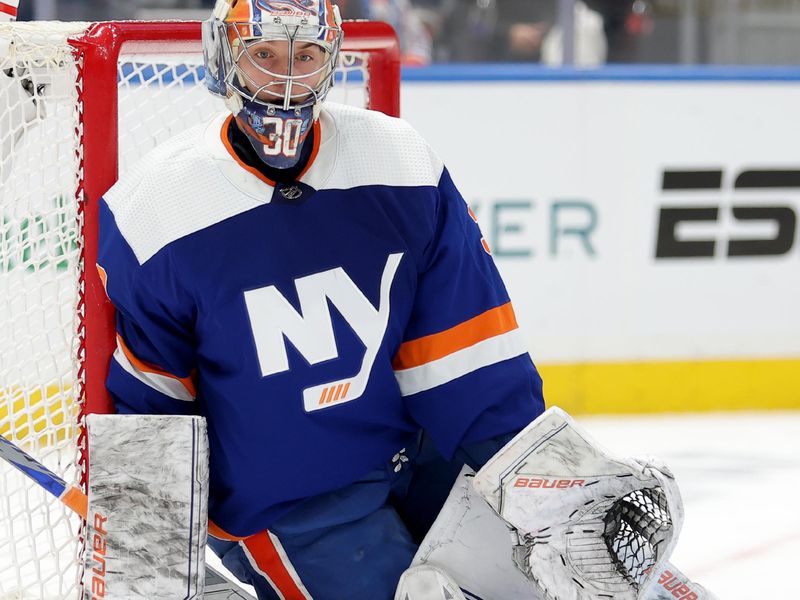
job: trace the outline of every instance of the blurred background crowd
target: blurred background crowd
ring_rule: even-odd
[[[589,66],[607,63],[750,64],[793,64],[800,60],[800,44],[795,43],[800,29],[800,0],[338,0],[345,18],[389,21],[399,34],[405,65],[462,62],[538,62],[550,65],[569,64]],[[214,0],[29,0],[20,4],[20,20],[202,19],[207,16]]]

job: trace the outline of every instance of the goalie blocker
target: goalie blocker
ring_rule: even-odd
[[[510,598],[574,600],[714,600],[714,596],[686,577],[668,561],[678,537],[684,514],[675,479],[665,467],[646,461],[616,458],[603,451],[562,410],[552,407],[527,427],[475,474],[465,466],[437,519],[415,556],[414,564],[401,581],[395,600],[441,600],[461,597],[451,592],[457,582],[467,600],[506,600]]]

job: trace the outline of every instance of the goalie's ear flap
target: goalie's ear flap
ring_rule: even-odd
[[[618,600],[634,600],[673,551],[683,519],[683,509],[678,488],[671,473],[653,462],[618,458],[609,454],[580,429],[569,415],[557,407],[549,409],[522,431],[479,471],[473,481],[474,488],[516,532],[520,543],[515,555],[526,557],[517,565],[547,593],[562,600],[612,597]]]

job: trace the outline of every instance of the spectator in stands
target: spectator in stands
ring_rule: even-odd
[[[555,21],[557,12],[557,0],[415,0],[415,4],[426,18],[427,23],[435,29],[435,59],[450,62],[520,62],[536,62],[540,60],[541,46],[545,36]],[[431,18],[438,13],[439,19]]]
[[[602,15],[604,22],[604,29],[608,42],[608,62],[632,63],[640,61],[640,43],[642,39],[651,33],[654,25],[651,2],[628,0],[584,0],[588,6]]]
[[[388,22],[395,30],[399,38],[403,65],[424,65],[430,63],[432,58],[432,42],[429,30],[425,26],[409,0],[339,0],[339,6],[344,19],[365,19]]]
[[[573,28],[573,42],[572,65],[584,67],[594,67],[605,63],[607,59],[608,49],[607,39],[604,30],[604,20],[602,15],[588,6],[581,0],[577,0],[574,5]],[[557,24],[549,29],[541,45],[541,63],[551,66],[559,66],[564,64],[564,39],[561,26]]]
[[[558,0],[414,0],[418,12],[433,34],[435,60],[446,62],[542,62],[553,65],[562,63],[563,52],[561,31],[557,24],[558,14]],[[577,0],[575,7],[575,64],[596,65],[606,61],[606,44],[602,17],[584,2]]]

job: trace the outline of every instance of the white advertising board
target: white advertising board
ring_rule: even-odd
[[[407,83],[403,89],[403,116],[418,128],[444,159],[462,193],[475,210],[509,288],[533,355],[544,362],[800,357],[800,283],[796,217],[800,208],[800,116],[800,82],[604,81],[535,81],[486,83]]]

